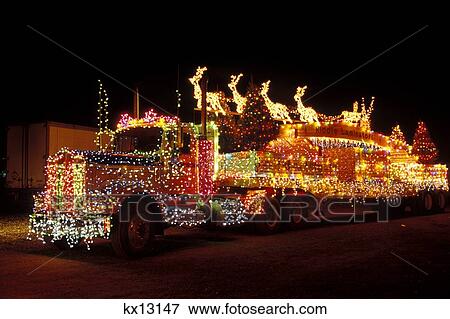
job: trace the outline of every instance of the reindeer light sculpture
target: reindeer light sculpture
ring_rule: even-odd
[[[299,113],[300,117],[300,121],[308,123],[319,123],[318,115],[316,111],[313,108],[304,106],[301,98],[302,98],[305,93],[307,86],[303,86],[305,87],[298,87],[296,93],[294,97],[294,99],[297,103],[297,112]]]
[[[261,95],[263,98],[267,107],[268,107],[270,114],[273,119],[283,121],[283,123],[289,122],[293,122],[289,114],[289,111],[287,106],[280,103],[278,103],[272,102],[268,96],[268,93],[270,84],[270,80],[262,84]]]
[[[371,100],[370,104],[368,109],[366,111],[364,98],[362,98],[362,107],[361,114],[360,127],[365,130],[370,131],[371,129],[371,115],[373,111],[374,107],[375,97],[372,97]]]
[[[215,112],[216,114],[220,113],[225,114],[226,112],[224,108],[224,104],[226,104],[226,99],[223,92],[207,92],[207,110]],[[198,67],[195,75],[188,80],[193,84],[194,88],[194,97],[197,101],[197,108],[201,108],[201,102],[202,90],[200,85],[200,81],[204,72],[208,69],[205,67]]]
[[[232,92],[233,96],[233,101],[236,105],[236,112],[238,113],[242,113],[245,106],[247,102],[247,98],[243,96],[238,92],[237,88],[237,84],[242,76],[244,75],[242,73],[238,75],[232,75],[231,77],[231,81],[228,85],[228,86]]]

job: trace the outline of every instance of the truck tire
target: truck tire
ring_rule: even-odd
[[[45,242],[50,243],[51,243],[58,249],[62,251],[79,247],[80,246],[80,242],[74,243],[71,248],[65,236],[62,238],[58,240],[53,240],[52,242],[53,237],[51,236],[44,236],[44,238]]]
[[[213,210],[211,206],[207,204],[204,204],[200,209],[203,213],[205,216],[205,223],[202,227],[208,231],[212,231],[217,230],[219,225],[217,217],[217,213]]]
[[[272,197],[268,200],[265,200],[263,204],[263,209],[264,213],[260,215],[255,215],[255,228],[257,233],[264,235],[268,235],[276,233],[280,230],[281,217],[280,216],[280,207],[279,203],[277,199]]]
[[[143,197],[125,201],[122,206],[119,212],[113,216],[113,222],[111,232],[111,244],[117,256],[124,258],[135,258],[144,256],[151,252],[156,246],[156,240],[155,236],[159,230],[157,223],[162,223],[162,215],[159,207],[154,200],[154,199],[148,196]]]
[[[447,197],[444,191],[437,191],[433,193],[433,210],[437,212],[444,212],[446,207],[447,202],[446,201]]]
[[[289,216],[289,224],[291,229],[297,229],[301,228],[304,224],[302,215],[303,217],[305,214],[304,209],[300,208],[295,208]]]

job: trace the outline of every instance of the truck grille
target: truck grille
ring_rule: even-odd
[[[82,156],[66,152],[66,153],[59,153],[54,156],[49,158],[46,169],[46,189],[47,199],[50,210],[55,211],[76,211],[83,208],[86,190],[85,187],[86,163]]]

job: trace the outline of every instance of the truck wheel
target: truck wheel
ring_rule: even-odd
[[[444,211],[446,207],[446,196],[445,192],[441,191],[436,191],[433,195],[433,210],[437,212],[444,212]]]
[[[51,243],[57,248],[60,250],[66,250],[75,248],[80,246],[80,242],[79,241],[75,243],[72,244],[72,247],[69,245],[65,236],[62,238],[58,240],[54,240],[52,243],[52,236],[44,236],[44,238],[45,242],[50,243]]]
[[[112,246],[115,252],[119,257],[130,258],[134,258],[143,256],[147,254],[155,248],[155,228],[152,222],[157,221],[155,217],[159,212],[154,200],[145,196],[137,202],[127,202],[123,204],[119,213],[113,216],[113,223],[111,231],[111,238]]]
[[[280,207],[278,202],[274,197],[269,200],[265,200],[263,204],[263,209],[264,213],[256,216],[255,221],[255,228],[258,233],[266,235],[273,234],[279,231],[280,227]]]
[[[290,216],[290,225],[292,229],[298,229],[303,227],[304,225],[303,217],[307,216],[306,215],[305,210],[301,208],[295,208]]]
[[[206,223],[202,225],[203,228],[207,230],[213,231],[218,229],[218,224],[217,213],[213,211],[212,207],[210,205],[204,204],[200,209],[200,211],[204,213]]]
[[[62,250],[66,250],[76,248],[80,246],[80,242],[78,240],[77,242],[72,244],[72,247],[69,245],[66,239],[67,238],[64,238],[60,240],[56,240],[55,239],[54,244],[58,249]]]

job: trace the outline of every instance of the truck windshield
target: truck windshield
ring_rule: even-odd
[[[133,128],[124,132],[120,133],[116,140],[116,151],[126,153],[130,153],[135,151],[148,152],[160,150],[162,131],[160,128],[153,127],[151,128]]]

